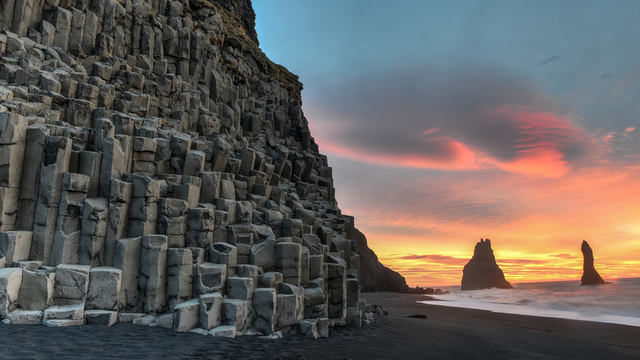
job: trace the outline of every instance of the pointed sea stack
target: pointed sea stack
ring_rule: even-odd
[[[475,246],[473,258],[464,266],[461,290],[477,290],[493,288],[509,289],[513,288],[510,283],[506,280],[502,271],[497,264],[489,239],[485,240],[481,239]]]
[[[581,280],[581,285],[594,285],[605,284],[605,282],[596,270],[594,266],[594,260],[593,251],[587,242],[583,240],[581,247],[584,259],[583,270],[583,274]]]

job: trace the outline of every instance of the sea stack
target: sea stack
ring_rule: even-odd
[[[583,274],[581,280],[581,285],[594,285],[605,284],[605,282],[596,270],[594,266],[594,260],[593,251],[587,242],[583,240],[581,247],[584,259],[583,268]]]
[[[505,279],[503,272],[497,264],[489,239],[485,240],[481,239],[475,246],[473,258],[464,266],[461,290],[477,290],[493,288],[509,289],[513,288],[509,282]]]

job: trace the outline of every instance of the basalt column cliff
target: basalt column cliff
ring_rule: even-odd
[[[0,316],[6,323],[62,326],[124,322],[162,326],[214,335],[301,333],[312,337],[327,336],[329,326],[370,323],[370,309],[360,297],[359,258],[355,253],[354,218],[342,214],[335,201],[331,167],[314,142],[301,109],[301,84],[286,69],[271,62],[258,48],[250,0],[193,1],[189,4],[163,0],[0,0],[0,231]]]

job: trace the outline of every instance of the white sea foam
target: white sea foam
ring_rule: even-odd
[[[486,310],[501,313],[505,313],[579,320],[583,320],[636,326],[640,326],[640,278],[615,279],[609,284],[598,286],[580,286],[580,281],[569,281],[526,283],[515,284],[513,289],[496,289],[472,291],[460,291],[458,287],[441,288],[451,293],[437,296],[437,299],[446,301],[425,301],[426,304]]]

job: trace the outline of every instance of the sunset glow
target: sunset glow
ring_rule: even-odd
[[[394,204],[395,194],[407,191],[405,187],[385,194],[386,201],[358,201],[358,197],[365,193],[384,193],[381,187],[374,181],[369,188],[347,194],[341,191],[342,207],[357,217],[356,226],[367,235],[369,246],[374,249],[384,264],[403,274],[411,285],[429,286],[459,284],[461,275],[461,269],[471,257],[475,243],[481,238],[491,238],[496,257],[508,280],[514,283],[547,280],[563,280],[580,279],[582,269],[581,240],[587,240],[594,249],[597,269],[605,279],[640,276],[640,227],[637,220],[640,216],[640,207],[637,202],[640,197],[640,169],[622,167],[617,169],[586,169],[557,178],[541,178],[534,175],[510,175],[492,171],[493,181],[482,181],[486,171],[476,170],[477,174],[465,173],[469,180],[459,181],[461,174],[443,175],[438,182],[419,180],[406,186],[416,188],[415,200],[402,199]],[[453,209],[438,205],[442,197],[451,199],[455,204]],[[424,204],[439,207],[441,211],[427,209],[419,210]],[[421,193],[420,187],[433,189]],[[339,168],[345,171],[340,160]],[[468,198],[466,203],[459,198]]]
[[[305,84],[303,108],[315,141],[333,169],[336,198],[343,213],[355,216],[356,227],[363,232],[382,263],[401,273],[411,286],[436,286],[460,284],[463,269],[480,238],[490,238],[498,263],[511,283],[547,280],[579,280],[582,273],[581,241],[587,240],[594,252],[596,268],[605,280],[640,276],[640,67],[640,33],[628,31],[637,26],[637,17],[626,4],[584,5],[578,11],[562,2],[439,3],[421,2],[403,4],[413,11],[394,14],[399,18],[415,13],[421,21],[397,22],[382,27],[378,17],[359,16],[361,10],[336,2],[346,16],[327,26],[325,14],[335,14],[332,6],[315,5],[313,10],[290,0],[285,8],[304,19],[300,33],[285,25],[273,26],[272,38],[264,37],[266,52],[281,57]],[[608,26],[596,27],[584,17],[595,19]]]
[[[335,159],[337,195],[343,211],[356,216],[356,226],[367,235],[369,245],[378,255],[382,263],[401,273],[411,285],[433,286],[459,283],[462,269],[473,253],[474,244],[482,237],[492,239],[496,257],[508,280],[514,283],[547,280],[579,279],[582,273],[581,240],[587,240],[594,249],[597,268],[605,279],[640,276],[640,204],[640,168],[632,155],[612,157],[620,143],[616,132],[600,137],[588,133],[572,122],[549,112],[508,112],[508,118],[516,119],[523,139],[515,144],[516,154],[510,161],[500,161],[479,152],[474,153],[463,144],[458,145],[463,151],[449,153],[467,155],[448,158],[430,159],[425,156],[402,154],[381,154],[339,146],[319,137],[320,148]],[[577,138],[588,145],[587,155],[568,161],[562,151],[563,146]],[[323,112],[314,113],[315,117],[323,118]],[[625,134],[636,130],[622,129]],[[425,176],[424,169],[430,169],[430,174]],[[519,144],[532,144],[526,148]]]

